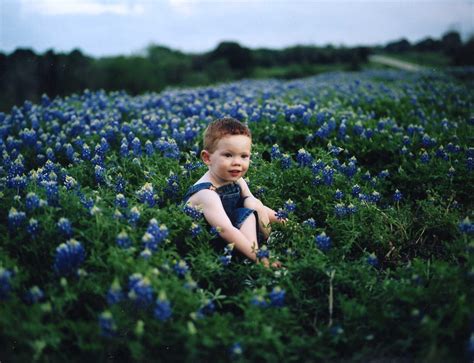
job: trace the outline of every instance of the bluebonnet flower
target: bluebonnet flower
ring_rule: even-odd
[[[64,243],[60,244],[57,248],[54,263],[54,269],[58,274],[62,276],[66,276],[76,272],[79,267],[85,259],[85,251],[81,243],[75,239],[71,239]]]
[[[119,175],[116,180],[115,185],[115,192],[118,193],[123,193],[125,192],[125,188],[126,182],[124,178],[120,175]]]
[[[82,159],[85,160],[90,160],[91,158],[91,152],[89,146],[87,144],[83,144],[82,149]]]
[[[156,197],[154,191],[154,189],[151,183],[145,183],[144,186],[137,191],[137,195],[141,203],[146,203],[151,207],[155,206],[156,201]]]
[[[11,279],[13,275],[11,271],[0,266],[0,300],[3,300],[7,298],[12,288],[11,283]]]
[[[328,164],[323,170],[322,172],[323,178],[324,183],[327,185],[331,185],[333,182],[334,169],[332,169]]]
[[[270,254],[270,252],[267,247],[268,246],[263,245],[260,249],[259,248],[256,254],[258,259],[269,258]]]
[[[424,164],[427,164],[430,160],[430,155],[425,151],[423,151],[420,157],[420,161]]]
[[[285,305],[285,294],[286,294],[285,290],[277,286],[273,288],[273,289],[268,295],[268,296],[270,300],[270,305],[274,307],[281,307]]]
[[[221,265],[227,266],[231,263],[232,255],[226,254],[219,256],[219,262],[223,264]]]
[[[141,154],[141,144],[140,140],[136,137],[132,140],[132,151],[135,156],[140,156]]]
[[[140,253],[140,257],[146,260],[150,258],[151,258],[152,254],[152,251],[147,247],[145,247],[143,251]]]
[[[317,246],[320,250],[325,251],[329,250],[331,247],[331,240],[329,236],[327,236],[325,232],[322,232],[322,233],[315,237],[315,242]]]
[[[256,307],[265,308],[268,306],[268,303],[264,296],[262,294],[258,293],[253,296],[250,301],[250,304],[256,306]]]
[[[105,311],[99,315],[99,324],[101,335],[101,336],[109,338],[117,335],[117,327],[112,315],[113,314],[109,311]]]
[[[32,238],[36,238],[39,232],[40,228],[39,223],[37,219],[31,218],[29,221],[27,229],[28,232]]]
[[[48,204],[52,206],[57,206],[59,203],[59,192],[58,185],[56,181],[43,181],[41,185],[45,188]]]
[[[22,190],[26,189],[27,181],[27,180],[25,175],[20,175],[10,176],[10,174],[7,178],[7,187],[11,188],[12,189]]]
[[[60,232],[67,237],[70,237],[72,234],[72,224],[69,219],[63,217],[61,218],[60,218],[57,224],[58,227]]]
[[[129,144],[125,137],[123,138],[120,145],[120,153],[121,157],[127,157],[129,154]]]
[[[192,207],[190,204],[186,204],[183,209],[184,212],[194,220],[198,220],[202,218],[203,217],[203,213],[199,209]]]
[[[201,226],[193,222],[191,226],[191,234],[193,237],[197,237],[202,231],[202,230]]]
[[[316,175],[312,182],[313,185],[321,185],[323,181],[322,182],[322,178],[318,175],[317,177]]]
[[[380,179],[384,179],[388,177],[390,175],[388,171],[389,170],[385,170],[381,171],[378,175],[378,176]]]
[[[303,222],[303,226],[306,226],[311,228],[315,228],[317,227],[316,222],[313,218],[310,218],[308,219]]]
[[[164,292],[160,292],[160,294],[155,303],[154,313],[154,317],[157,319],[161,321],[165,321],[169,319],[172,315],[172,310],[171,305]]]
[[[153,154],[155,150],[154,149],[153,143],[149,140],[148,139],[145,143],[145,151],[148,156],[154,155]]]
[[[213,227],[215,226],[211,227],[209,231],[210,235],[214,237],[219,235],[222,229],[220,228],[222,227]]]
[[[474,234],[474,224],[470,221],[469,217],[466,217],[465,219],[458,224],[458,227],[461,232],[461,233],[468,234]]]
[[[346,177],[351,178],[357,173],[357,166],[355,162],[353,161],[349,161],[347,165],[344,162],[341,166],[341,171]]]
[[[19,211],[18,211],[13,207],[12,207],[9,212],[8,217],[9,229],[14,230],[21,226],[26,219],[26,215],[25,212]]]
[[[461,151],[461,147],[459,145],[455,145],[451,142],[447,144],[446,148],[449,153],[455,154],[460,152]]]
[[[350,203],[347,207],[346,205],[346,210],[348,214],[352,214],[356,213],[358,209],[357,208],[354,204]]]
[[[123,300],[124,296],[124,294],[121,287],[119,282],[118,279],[114,279],[114,280],[109,289],[107,293],[106,299],[109,306],[110,305],[116,304]]]
[[[342,203],[337,203],[334,208],[334,211],[337,217],[343,217],[347,214],[347,210],[345,205]]]
[[[282,155],[279,148],[279,146],[280,145],[274,144],[271,149],[271,152],[270,152],[272,160],[276,159],[280,159]]]
[[[138,208],[136,207],[132,207],[129,214],[129,222],[133,225],[135,225],[138,220],[139,220],[140,216],[140,212]]]
[[[368,171],[367,171],[362,175],[362,179],[366,181],[370,181],[372,178],[371,173]]]
[[[242,355],[243,354],[243,350],[242,346],[240,342],[236,342],[232,344],[233,345],[229,348],[229,352],[232,358],[233,357],[237,357]]]
[[[186,262],[187,261],[181,260],[179,261],[178,261],[174,264],[173,269],[178,276],[180,277],[184,277],[189,270],[189,268]]]
[[[312,163],[311,168],[314,175],[318,174],[325,166],[325,163],[319,159],[316,162]]]
[[[136,306],[140,308],[145,308],[149,306],[153,303],[154,297],[154,292],[149,279],[146,277],[144,277],[140,274],[134,274],[129,277],[129,281],[128,288],[129,286],[128,298],[135,303]]]
[[[298,150],[297,157],[297,161],[299,166],[302,167],[309,166],[312,164],[313,160],[312,156],[304,149],[302,148]]]
[[[44,293],[38,286],[34,286],[29,289],[28,290],[25,295],[25,301],[29,304],[34,304],[40,301],[44,298]]]
[[[377,256],[376,257],[375,253],[371,253],[367,258],[367,263],[372,266],[374,267],[378,267],[379,263]]]
[[[395,202],[399,202],[402,199],[403,195],[398,189],[396,189],[393,195],[393,199]]]
[[[436,157],[444,160],[447,161],[449,160],[448,154],[444,151],[444,147],[442,145],[440,146],[439,146],[435,153],[435,155]]]
[[[289,199],[285,202],[284,207],[284,209],[289,213],[294,212],[296,208],[296,204],[290,199]]]
[[[447,176],[450,178],[452,178],[455,174],[456,171],[454,167],[450,167],[448,170]]]
[[[115,206],[122,208],[126,208],[128,207],[128,203],[125,197],[122,193],[118,193],[115,198]]]
[[[468,157],[466,160],[466,166],[469,171],[473,171],[474,169],[474,158],[472,157]]]
[[[65,178],[64,184],[67,190],[73,190],[78,184],[76,180],[72,177],[68,175]]]
[[[289,215],[287,210],[282,209],[278,209],[278,210],[275,214],[278,220],[282,220],[287,219]]]
[[[334,199],[339,200],[343,199],[344,195],[344,193],[338,189],[335,191],[334,198]]]
[[[378,203],[376,202],[380,201],[380,199],[381,197],[379,192],[375,191],[373,191],[370,196],[370,201],[374,203]]]
[[[153,238],[153,240],[146,246],[149,248],[153,251],[156,251],[158,245],[162,243],[168,236],[169,232],[167,227],[163,224],[159,225],[157,220],[154,218],[149,221],[149,224],[147,228],[147,233],[149,233]]]
[[[105,168],[99,165],[95,165],[94,172],[95,180],[97,184],[105,184]]]
[[[281,167],[283,170],[288,169],[291,167],[292,162],[291,157],[287,154],[286,153],[282,155],[281,160]]]
[[[40,200],[38,196],[34,193],[31,192],[26,195],[26,202],[25,200],[26,206],[26,210],[30,212],[34,210],[39,207],[40,203]]]
[[[169,177],[167,179],[167,185],[164,190],[167,195],[171,198],[173,198],[179,195],[180,186],[179,185],[178,175],[175,174],[171,172]]]
[[[210,299],[205,299],[202,305],[197,312],[197,317],[200,318],[211,315],[215,312],[215,307],[216,309],[215,303]]]

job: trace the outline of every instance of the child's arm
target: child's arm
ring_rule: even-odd
[[[195,194],[196,198],[193,204],[201,206],[203,210],[204,216],[209,224],[214,227],[219,228],[219,235],[229,243],[234,243],[235,248],[240,252],[253,261],[257,261],[256,251],[258,248],[257,241],[249,241],[246,237],[240,230],[233,226],[224,209],[221,201],[218,195],[214,191],[208,190],[203,190]]]

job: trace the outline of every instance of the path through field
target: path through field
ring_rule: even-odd
[[[424,67],[413,63],[408,62],[385,56],[379,55],[373,55],[369,57],[369,61],[386,65],[396,68],[409,71],[418,71],[424,69]]]

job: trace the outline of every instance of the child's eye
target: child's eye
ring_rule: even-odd
[[[227,153],[223,156],[227,157],[231,157],[233,156],[229,153]]]

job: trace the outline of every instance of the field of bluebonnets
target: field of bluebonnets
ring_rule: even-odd
[[[377,70],[357,73],[332,73],[295,81],[249,80],[203,88],[172,90],[132,97],[123,92],[86,92],[52,100],[45,95],[39,104],[25,103],[0,116],[1,179],[0,246],[0,361],[154,360],[159,361],[372,361],[391,358],[400,361],[469,361],[474,353],[473,265],[474,145],[474,92],[470,81],[460,81],[446,73]],[[281,260],[285,268],[274,270],[232,256],[227,249],[218,254],[207,243],[213,236],[199,212],[180,204],[185,191],[206,171],[199,157],[202,131],[211,120],[228,115],[248,123],[254,135],[252,163],[247,175],[250,188],[258,198],[290,219],[285,225],[275,225],[269,243],[258,252]],[[465,73],[472,78],[472,70],[457,71],[458,75]]]

